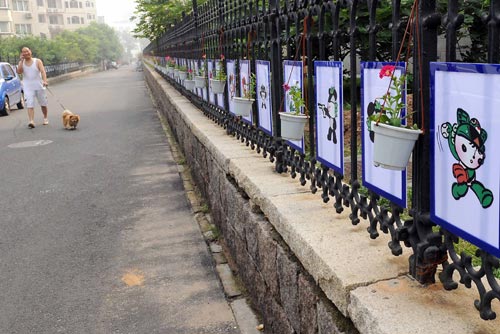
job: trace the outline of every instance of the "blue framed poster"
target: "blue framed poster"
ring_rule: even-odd
[[[209,60],[207,60],[207,67],[209,75],[209,77],[212,77],[215,63],[215,60],[211,59]],[[209,101],[211,104],[215,104],[215,95],[210,85],[208,87],[208,91]]]
[[[317,161],[344,175],[344,169],[343,110],[342,67],[342,62],[338,61],[315,61],[314,64],[316,80],[316,127]]]
[[[229,99],[229,112],[233,113],[234,115],[234,106],[233,97],[235,96],[236,90],[236,75],[235,60],[227,60],[226,63],[226,67],[227,83],[229,96],[228,101]]]
[[[259,129],[272,136],[272,109],[271,92],[270,69],[270,61],[256,60],[256,87],[257,91],[256,94],[257,98],[258,116],[258,125]]]
[[[284,84],[290,87],[294,86],[298,86],[301,90],[303,95],[303,76],[302,61],[297,61],[285,60],[283,64],[284,68],[283,76]],[[294,141],[286,140],[287,144],[302,153],[304,153],[304,138],[298,141]],[[283,109],[284,112],[291,112],[291,106],[293,105],[289,93],[285,90],[284,102]]]
[[[374,138],[374,133],[368,129],[367,120],[376,110],[375,106],[383,100],[383,96],[387,93],[389,85],[391,80],[390,76],[385,76],[381,75],[381,71],[384,66],[394,66],[393,75],[397,77],[405,74],[405,63],[383,62],[361,62],[361,133],[362,155],[362,178],[363,186],[376,193],[386,198],[401,207],[406,208],[407,204],[407,199],[406,170],[400,171],[385,169],[381,167],[376,167],[373,162]],[[402,102],[406,103],[406,90],[402,91]]]
[[[239,60],[239,87],[241,94],[241,96],[243,96],[245,91],[249,89],[251,72],[250,71],[250,62],[247,60]],[[242,119],[245,123],[253,124],[253,119],[252,121],[253,116],[253,112],[249,112],[251,113],[247,116],[243,116]]]
[[[433,221],[461,237],[477,245],[498,257],[500,256],[500,158],[495,148],[500,141],[500,125],[500,118],[495,114],[496,108],[500,103],[500,64],[443,63],[431,63],[431,119],[430,130],[432,137],[431,146],[431,217]]]

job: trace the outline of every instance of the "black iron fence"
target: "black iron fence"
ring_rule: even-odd
[[[412,65],[410,70],[414,75],[409,89],[413,94],[414,122],[424,125],[425,134],[419,139],[414,149],[412,163],[408,169],[411,174],[411,200],[409,212],[363,187],[359,178],[360,111],[359,61],[396,61],[413,2],[398,0],[389,1],[327,0],[322,1],[234,0],[210,0],[199,6],[193,1],[193,11],[143,51],[159,65],[165,65],[165,57],[196,60],[197,67],[202,65],[202,58],[217,59],[223,53],[226,59],[249,59],[251,68],[255,74],[255,59],[270,61],[271,83],[273,136],[228,112],[228,95],[226,90],[223,103],[211,103],[192,91],[188,91],[176,80],[162,72],[161,74],[204,111],[206,115],[238,139],[250,146],[274,163],[277,172],[288,172],[303,185],[309,183],[312,193],[320,191],[323,202],[332,201],[337,213],[349,207],[352,224],[359,224],[362,218],[368,221],[367,229],[371,238],[377,238],[380,231],[391,234],[389,248],[395,256],[402,254],[404,246],[411,249],[409,268],[411,275],[421,283],[434,283],[438,266],[442,267],[439,277],[448,291],[459,287],[452,277],[455,272],[459,273],[461,283],[468,287],[474,282],[480,294],[475,304],[483,319],[494,319],[496,315],[491,308],[492,299],[500,299],[500,287],[494,273],[499,271],[500,261],[494,256],[478,248],[475,254],[457,251],[458,237],[435,224],[430,217],[430,145],[429,124],[423,124],[423,117],[429,118],[430,102],[430,61],[455,61],[498,63],[500,59],[500,0],[443,1],[423,0],[418,4],[411,30],[420,43],[412,42],[405,55]],[[315,115],[311,114],[307,131],[305,152],[300,152],[280,138],[280,125],[278,113],[284,94],[282,87],[284,80],[283,60],[294,60],[299,52],[303,57],[305,74],[305,88],[310,96],[314,96],[314,60],[338,60],[344,63],[343,83],[345,108],[350,109],[345,138],[350,152],[345,160],[349,162],[345,176],[316,161]],[[309,110],[314,110],[314,102],[312,97],[308,102]],[[253,120],[257,120],[258,115],[254,105]],[[301,49],[301,36],[304,36],[304,50]]]

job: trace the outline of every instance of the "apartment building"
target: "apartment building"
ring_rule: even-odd
[[[74,30],[89,25],[91,21],[96,21],[96,0],[0,0],[0,37],[30,35],[48,38],[52,38],[64,30]]]

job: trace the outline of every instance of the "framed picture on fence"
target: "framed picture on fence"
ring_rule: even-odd
[[[317,159],[318,161],[343,175],[344,173],[343,159],[344,155],[343,138],[343,103],[342,98],[343,94],[342,83],[342,62],[338,61],[315,61],[314,64],[316,80],[316,105],[315,109],[316,115],[316,129]]]
[[[271,92],[270,69],[270,61],[256,60],[256,85],[257,93],[256,91],[258,114],[258,127],[267,134],[272,135],[272,109]]]
[[[243,93],[247,88],[248,90],[248,84],[250,81],[250,62],[247,60],[239,60],[239,79],[240,77],[239,84],[240,94],[243,95]],[[244,116],[243,115],[242,120],[246,122],[246,123],[253,124],[253,120],[252,111],[248,116]]]
[[[214,105],[215,105],[216,101],[215,100],[216,93],[215,95],[213,91],[210,86],[209,84],[208,90],[209,102]],[[207,65],[209,76],[210,78],[210,74],[213,73],[215,61],[216,60],[210,59],[208,60],[207,61]],[[218,93],[217,95],[219,95]]]
[[[369,130],[368,122],[368,118],[375,112],[376,106],[380,104],[380,98],[386,94],[391,81],[390,77],[381,75],[382,68],[387,65],[391,65],[398,66],[394,73],[395,76],[400,76],[404,74],[404,63],[374,62],[361,62],[361,122],[360,126],[361,130],[362,166],[362,181],[364,186],[370,190],[388,199],[402,208],[406,208],[407,204],[407,189],[406,170],[392,170],[375,166],[373,161],[374,141],[374,132]],[[406,103],[406,92],[402,91],[402,102]]]
[[[303,88],[303,71],[302,67],[303,65],[301,61],[284,60],[283,67],[284,70],[283,75],[284,85],[288,85],[290,87],[297,86],[302,92]],[[289,91],[285,91],[284,94],[283,107],[283,111],[290,113],[293,106],[292,99]],[[302,153],[304,153],[304,140],[303,138],[300,140],[286,140],[288,145]]]
[[[229,97],[228,96],[229,106],[229,111],[234,114],[234,106],[233,99],[231,99],[235,96],[236,92],[237,79],[236,76],[236,64],[235,60],[226,60],[226,65],[227,85]]]
[[[431,120],[430,124],[431,144],[431,217],[433,221],[459,236],[477,245],[496,256],[500,256],[500,157],[496,146],[500,141],[500,125],[500,118],[497,113],[500,102],[500,64],[436,63],[431,63]]]

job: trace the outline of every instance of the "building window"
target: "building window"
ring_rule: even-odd
[[[80,20],[81,24],[85,24],[84,18],[82,16]]]
[[[37,0],[37,4],[39,7],[43,7],[44,5],[44,0]]]
[[[9,22],[0,22],[0,33],[9,33],[10,31],[10,27]]]
[[[74,0],[72,0],[71,2],[70,0],[69,7],[72,8],[78,8],[78,2]]]
[[[49,24],[53,24],[56,25],[60,23],[59,19],[57,15],[50,15],[48,16],[49,22]]]
[[[79,24],[80,22],[80,18],[78,16],[75,16],[71,17],[71,23],[74,24]]]
[[[40,14],[39,13],[38,18],[39,23],[44,23],[46,22],[46,18],[44,14]]]
[[[27,35],[31,34],[31,25],[29,24],[15,24],[15,30],[16,34],[23,35]]]
[[[7,0],[0,0],[0,8],[8,8],[8,4]]]
[[[50,8],[57,8],[57,4],[56,0],[47,0],[47,7]]]
[[[29,11],[29,1],[25,0],[13,0],[13,10],[16,11]]]
[[[79,8],[83,8],[83,6],[82,2],[79,2]]]

